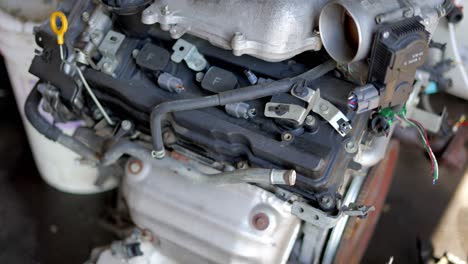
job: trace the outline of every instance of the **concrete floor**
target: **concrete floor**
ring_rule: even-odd
[[[105,205],[111,202],[114,194],[110,192],[98,195],[82,196],[63,194],[46,185],[37,173],[22,127],[21,122],[11,98],[0,98],[0,263],[83,263],[87,258],[92,247],[109,244],[115,237],[99,226],[98,220]],[[442,169],[439,184],[432,186],[428,160],[422,151],[411,146],[403,145],[394,180],[382,215],[362,263],[385,263],[392,255],[397,263],[417,263],[417,252],[416,242],[418,238],[424,241],[433,241],[438,254],[448,250],[466,260],[468,253],[467,239],[468,213],[468,174]],[[468,105],[463,101],[450,97],[443,99],[458,107],[457,111],[468,113]],[[0,83],[4,84],[8,83],[3,70],[0,62]]]
[[[452,171],[442,168],[439,181],[436,185],[432,185],[430,172],[428,166],[428,161],[422,151],[413,147],[402,145],[400,157],[390,192],[387,198],[385,207],[362,263],[385,263],[392,255],[396,263],[418,263],[417,239],[425,243],[432,242],[436,250],[436,255],[439,256],[446,251],[451,252],[468,261],[468,246],[467,242],[468,236],[468,219],[466,214],[468,197],[466,194],[468,189],[468,173]],[[465,213],[459,209],[462,204],[465,204]]]

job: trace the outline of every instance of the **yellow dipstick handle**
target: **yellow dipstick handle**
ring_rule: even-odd
[[[68,21],[64,13],[59,11],[56,11],[51,14],[50,21],[50,25],[52,30],[57,36],[57,42],[60,46],[64,44],[64,35],[66,32],[68,28]],[[57,25],[57,20],[61,21],[60,22],[61,26],[59,29]]]

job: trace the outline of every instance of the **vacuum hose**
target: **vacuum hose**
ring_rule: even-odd
[[[295,78],[276,81],[268,84],[256,85],[241,88],[227,91],[214,95],[191,99],[187,99],[164,102],[156,106],[152,111],[150,119],[153,144],[154,150],[152,154],[154,158],[160,159],[164,158],[165,154],[164,144],[162,134],[162,119],[167,113],[199,109],[258,99],[269,96],[289,92],[294,83],[303,77],[307,77],[307,80],[311,80],[316,79],[335,69],[336,63],[332,61],[328,61]]]
[[[42,97],[38,90],[36,85],[27,97],[24,108],[26,117],[31,124],[39,133],[43,135],[48,139],[52,141],[57,142],[68,148],[90,161],[99,161],[98,157],[96,153],[81,142],[75,138],[64,134],[61,130],[52,124],[51,124],[39,113],[38,109],[40,101]]]

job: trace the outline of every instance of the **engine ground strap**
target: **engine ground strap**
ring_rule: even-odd
[[[301,90],[296,89],[292,89],[291,94],[299,99],[308,103],[307,108],[292,104],[270,103],[272,102],[266,104],[264,115],[267,117],[273,118],[293,120],[302,125],[311,111],[319,115],[323,118],[343,137],[347,135],[352,129],[349,119],[337,108],[332,103],[320,97],[320,89],[314,90],[304,86]]]

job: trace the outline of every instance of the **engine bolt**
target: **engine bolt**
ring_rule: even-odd
[[[142,161],[138,160],[135,159],[135,160],[130,161],[127,166],[128,172],[135,175],[139,174],[142,170],[143,169],[143,165]]]
[[[332,196],[327,194],[327,195],[322,196],[319,201],[320,206],[325,209],[331,209],[334,205],[334,201]]]
[[[139,50],[138,49],[134,49],[132,52],[132,57],[135,58],[138,56]]]
[[[309,93],[309,91],[307,87],[302,85],[298,85],[293,89],[294,93],[298,96],[303,97],[307,96]]]
[[[358,151],[358,147],[356,143],[352,140],[349,140],[349,141],[345,143],[345,151],[348,153],[352,154],[357,152]]]
[[[252,222],[251,222],[254,228],[260,231],[266,230],[268,227],[270,223],[269,216],[264,213],[256,213],[252,218]]]
[[[321,104],[320,107],[320,111],[324,114],[328,114],[329,110],[329,107],[327,105],[323,104]]]
[[[111,73],[112,66],[111,68],[111,64],[107,62],[106,61],[103,65],[103,69],[104,71],[109,73],[110,71]]]
[[[81,17],[84,22],[88,22],[90,18],[90,14],[89,13],[85,11],[85,12],[82,13]]]
[[[166,5],[162,7],[161,10],[160,9],[162,15],[166,16],[170,13],[168,5]]]
[[[92,113],[93,119],[98,120],[102,119],[103,117],[102,112],[97,108],[95,109],[94,109]]]
[[[131,121],[127,120],[123,120],[121,124],[121,128],[126,131],[130,131],[132,129],[133,125]]]
[[[202,81],[204,77],[204,73],[202,72],[197,72],[195,76],[197,82],[202,82]]]
[[[307,116],[305,120],[305,124],[308,126],[314,126],[316,123],[316,118],[314,116],[308,115],[310,116]]]

